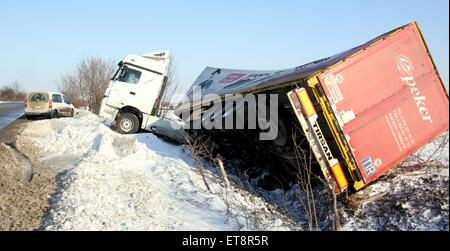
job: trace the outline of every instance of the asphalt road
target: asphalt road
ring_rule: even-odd
[[[23,116],[24,110],[24,104],[22,103],[0,103],[0,129],[4,128],[5,127],[9,124],[16,120],[18,118],[22,116]]]

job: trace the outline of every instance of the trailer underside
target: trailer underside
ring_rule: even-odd
[[[311,148],[309,141],[306,137],[301,125],[297,119],[295,112],[288,98],[288,92],[295,88],[300,86],[307,87],[307,82],[298,80],[296,84],[282,89],[267,91],[263,94],[278,94],[278,133],[276,139],[267,141],[263,141],[259,139],[261,129],[237,129],[233,130],[219,129],[205,130],[207,129],[189,130],[188,132],[192,138],[202,138],[204,145],[213,156],[220,156],[228,168],[242,173],[248,175],[248,178],[256,181],[258,185],[265,189],[270,190],[281,188],[289,188],[292,184],[297,184],[306,176],[305,172],[311,170],[311,176],[324,178],[320,166]],[[320,115],[317,122],[322,129],[324,139],[328,143],[331,153],[335,156],[340,156],[340,151],[329,128],[326,120],[319,103],[315,99],[314,106]],[[236,116],[235,109],[233,114],[228,116]],[[329,177],[333,185],[332,177]],[[248,109],[245,110],[247,115]]]

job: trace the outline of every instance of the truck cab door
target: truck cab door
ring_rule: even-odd
[[[142,73],[139,71],[131,69],[126,66],[122,66],[118,73],[115,77],[111,80],[109,88],[109,92],[107,95],[107,104],[114,107],[121,107],[122,101],[134,93],[135,93],[135,85],[137,85],[141,77]]]
[[[110,84],[110,88],[107,100],[107,105],[120,108],[126,106],[132,106],[144,113],[150,114],[157,97],[163,81],[163,76],[153,72],[133,66],[127,65],[126,64],[122,66],[120,71]]]

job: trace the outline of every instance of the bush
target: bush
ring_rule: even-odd
[[[109,81],[113,74],[115,66],[112,61],[108,61],[97,57],[93,57],[84,59],[79,63],[74,71],[63,75],[58,86],[59,91],[68,96],[76,107],[88,107],[93,112],[98,113],[100,108],[103,96],[108,86]]]

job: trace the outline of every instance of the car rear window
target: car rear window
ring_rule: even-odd
[[[52,101],[56,103],[63,103],[61,95],[57,94],[53,94],[55,95],[52,95]]]
[[[29,96],[29,101],[34,102],[44,102],[48,100],[48,95],[44,93],[34,93]]]

